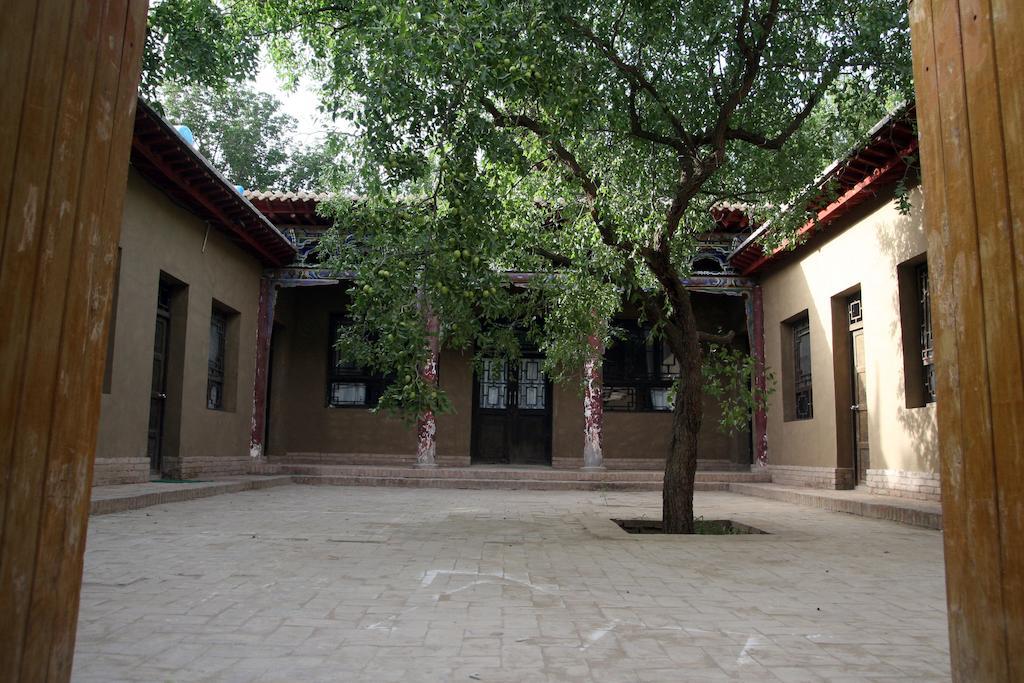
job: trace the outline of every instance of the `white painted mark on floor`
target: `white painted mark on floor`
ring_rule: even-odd
[[[486,573],[454,570],[429,570],[423,573],[421,581],[421,587],[431,586],[438,576],[459,576],[482,577],[468,584],[452,590],[443,592],[434,596],[436,601],[443,595],[450,595],[480,584],[505,582],[523,586],[531,590],[542,593],[549,594],[557,590],[557,586],[544,586],[532,583],[527,580],[516,578],[499,573]]]
[[[586,642],[577,649],[584,651],[601,640],[610,633],[615,630],[617,626],[621,623],[621,620],[613,619],[604,626],[594,630],[586,636]]]
[[[745,645],[739,654],[736,661],[738,665],[755,664],[756,662],[750,654],[751,650],[764,645],[763,639],[754,635],[748,637]]]

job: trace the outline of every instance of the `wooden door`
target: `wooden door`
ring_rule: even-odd
[[[485,360],[481,370],[474,378],[474,401],[472,446],[472,463],[482,464],[551,465],[551,398],[550,383],[542,372],[542,359],[538,357],[526,357],[516,362],[493,359]]]
[[[170,298],[171,294],[169,285],[161,282],[159,291],[154,340],[148,439],[148,454],[151,472],[159,474],[162,468],[161,453],[163,438],[167,392],[167,367],[170,332]]]
[[[866,385],[866,373],[864,332],[862,327],[851,332],[852,370],[852,385],[853,391],[851,409],[853,425],[855,467],[857,484],[865,483],[867,470],[870,466],[870,449],[868,423],[868,409]]]

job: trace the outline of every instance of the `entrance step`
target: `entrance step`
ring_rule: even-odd
[[[841,512],[871,518],[887,520],[937,530],[942,530],[942,516],[941,503],[872,494],[854,490],[834,490],[801,488],[759,483],[732,483],[729,488],[731,492],[790,503],[809,506],[836,512]]]
[[[256,490],[291,484],[291,478],[287,476],[241,476],[226,480],[217,480],[173,483],[159,482],[152,482],[98,486],[91,489],[91,500],[90,515],[100,515],[128,511],[158,505],[185,501],[237,492]]]
[[[378,486],[467,489],[546,490],[595,490],[656,491],[662,488],[663,473],[658,471],[636,470],[610,470],[600,471],[562,470],[543,467],[513,467],[491,466],[422,468],[391,466],[328,465],[287,463],[279,464],[269,463],[260,466],[260,474],[291,475],[294,483],[347,486]],[[731,483],[740,482],[753,483],[770,481],[768,472],[728,472],[698,471],[696,477],[696,490],[711,491],[726,491]]]

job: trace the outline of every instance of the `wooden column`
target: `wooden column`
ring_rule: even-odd
[[[933,302],[937,381],[937,405],[952,668],[956,681],[1024,681],[1024,502],[1024,260],[1024,91],[1019,80],[1024,72],[1024,4],[1019,0],[914,0],[910,6],[926,222],[929,239],[928,261]]]
[[[757,285],[752,288],[751,299],[751,309],[747,316],[751,318],[752,336],[750,341],[755,362],[754,375],[755,393],[759,396],[764,396],[766,391],[766,370],[764,340],[764,326],[763,293],[761,286]],[[766,467],[768,463],[767,420],[766,409],[762,407],[755,410],[753,418],[754,458],[754,465],[758,467]]]
[[[416,466],[429,468],[436,467],[436,419],[434,413],[428,409],[417,421],[417,457]],[[428,310],[426,317],[426,323],[428,346],[425,360],[421,372],[423,378],[427,383],[436,384],[439,353],[439,322],[437,316]]]
[[[277,287],[270,277],[265,276],[261,279],[260,286],[257,322],[253,407],[250,440],[250,456],[255,460],[261,459],[265,453],[266,417],[267,413],[269,365]]]
[[[0,31],[0,79],[6,91],[0,102],[0,524],[0,681],[68,681],[71,670],[116,251],[121,222],[147,8],[146,0],[10,0],[4,3]]]
[[[595,334],[588,337],[589,353],[584,365],[584,433],[583,470],[603,470],[602,436],[603,432],[603,384],[601,378],[601,365],[604,349],[599,336]]]

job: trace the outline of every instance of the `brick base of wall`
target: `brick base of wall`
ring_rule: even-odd
[[[109,458],[97,457],[94,464],[93,485],[96,486],[148,482],[150,472],[148,458]]]
[[[167,458],[164,462],[163,473],[166,478],[173,479],[203,479],[227,477],[249,474],[253,460],[248,454],[238,456],[187,456],[179,458]]]
[[[284,455],[269,455],[267,461],[271,463],[306,464],[337,465],[396,466],[411,466],[416,464],[416,456],[412,454],[386,454],[340,453],[290,452]],[[469,456],[448,455],[438,454],[435,458],[437,465],[444,467],[466,467],[471,464]]]
[[[867,469],[866,485],[870,493],[895,496],[918,500],[937,501],[941,500],[940,481],[938,473],[912,471]]]
[[[652,470],[661,471],[665,469],[665,458],[605,458],[602,465],[609,470]],[[751,465],[735,463],[725,460],[718,460],[698,459],[697,471],[728,471],[747,472],[751,470]],[[582,457],[561,457],[555,456],[552,463],[553,469],[580,469],[583,465]]]
[[[768,464],[768,468],[771,474],[772,483],[787,486],[797,486],[830,489],[852,489],[854,485],[853,469],[846,468],[778,465]]]

